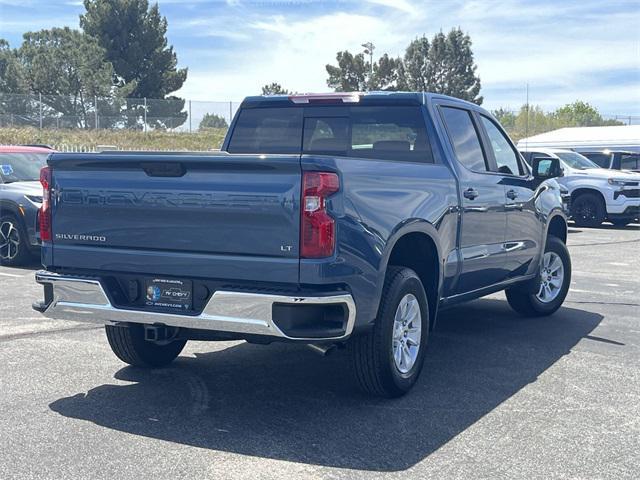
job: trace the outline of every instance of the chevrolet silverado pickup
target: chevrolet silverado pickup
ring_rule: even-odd
[[[47,317],[105,324],[107,339],[116,356],[128,364],[143,367],[164,367],[177,357],[188,340],[244,340],[255,343],[300,342],[324,353],[335,347],[347,347],[358,384],[369,394],[392,397],[406,393],[417,380],[439,309],[505,289],[511,307],[528,317],[553,314],[562,304],[570,286],[571,264],[566,246],[567,228],[556,176],[562,175],[557,158],[537,160],[529,168],[494,117],[477,105],[437,94],[382,92],[249,97],[244,100],[218,153],[54,153],[41,172],[43,203],[40,218],[43,266],[35,278],[44,288],[44,298],[33,306]]]

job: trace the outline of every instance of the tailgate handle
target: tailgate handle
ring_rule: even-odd
[[[148,176],[157,177],[181,177],[187,172],[181,163],[173,162],[146,162],[142,164],[142,168]]]

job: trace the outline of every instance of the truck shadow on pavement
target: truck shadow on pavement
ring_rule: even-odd
[[[54,401],[49,408],[63,416],[90,421],[101,426],[132,434],[213,450],[332,467],[381,471],[400,471],[411,467],[444,445],[536,379],[590,333],[603,320],[601,315],[573,308],[563,308],[550,318],[524,319],[514,314],[503,300],[483,299],[441,313],[436,332],[431,336],[428,356],[421,379],[410,394],[396,401],[370,398],[356,391],[350,374],[347,353],[342,350],[324,360],[302,346],[279,344],[265,346],[232,343],[229,348],[214,352],[181,357],[169,368],[150,371],[125,366],[115,374],[116,379],[131,383],[101,385],[87,392]],[[562,399],[545,399],[545,407],[561,403]]]

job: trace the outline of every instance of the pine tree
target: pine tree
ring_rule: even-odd
[[[276,82],[272,82],[271,84],[267,84],[262,87],[262,95],[287,95],[291,93],[287,90],[283,88],[280,84]]]
[[[399,68],[402,66],[402,60],[399,58],[394,58],[385,53],[378,61],[374,63],[373,69],[372,90],[398,91],[403,85],[399,82],[400,76]]]
[[[157,3],[150,8],[147,0],[84,0],[86,13],[80,16],[80,25],[87,34],[95,38],[105,50],[106,59],[111,62],[118,77],[122,78],[126,84],[132,86],[131,97],[138,98],[165,99],[170,101],[147,103],[147,122],[157,128],[174,128],[184,123],[188,115],[183,110],[185,100],[168,94],[181,88],[187,78],[187,69],[177,69],[177,55],[166,39],[167,21],[160,13]],[[140,107],[140,102],[135,100],[128,105],[133,108]],[[139,121],[136,115],[129,123]]]
[[[338,92],[351,91],[363,91],[367,90],[367,74],[370,70],[370,64],[366,62],[362,53],[354,55],[346,50],[337,53],[336,58],[338,62],[338,66],[326,65],[326,70],[329,75],[327,81],[327,85]]]
[[[445,36],[441,31],[433,37],[428,53],[426,69],[426,91],[450,95],[449,88],[449,75],[450,67],[448,59],[447,42]]]
[[[481,85],[479,77],[476,74],[476,67],[474,63],[470,37],[462,32],[461,28],[457,28],[451,30],[446,37],[445,46],[445,52],[444,69],[446,81],[444,86],[446,94],[469,101],[473,102],[479,105],[483,102],[483,97],[479,95]]]
[[[424,36],[417,38],[410,43],[407,48],[404,57],[403,67],[401,75],[401,79],[402,88],[413,91],[428,91],[429,89],[427,74],[427,70],[429,49],[429,40]]]

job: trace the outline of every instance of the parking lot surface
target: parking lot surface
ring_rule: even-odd
[[[411,394],[396,400],[372,399],[356,391],[344,350],[323,359],[303,346],[279,344],[264,346],[235,342],[191,342],[171,367],[150,372],[126,366],[111,353],[101,326],[48,320],[31,310],[31,302],[42,297],[41,287],[32,281],[37,265],[22,269],[0,267],[0,478],[226,478],[277,479],[360,478],[553,478],[640,478],[640,226],[623,228],[570,229],[569,242],[573,265],[572,288],[562,310],[547,319],[520,318],[510,309],[502,293],[442,312],[432,337],[423,375]]]

